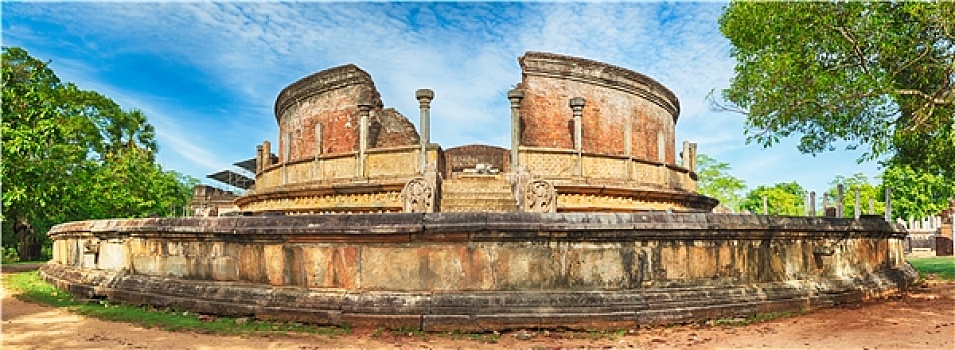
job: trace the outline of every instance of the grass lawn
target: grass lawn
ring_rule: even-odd
[[[913,258],[908,259],[908,262],[919,271],[921,277],[927,277],[932,275],[939,279],[948,280],[955,280],[955,257],[951,256],[946,257],[935,257]]]
[[[37,271],[5,274],[3,278],[3,285],[6,290],[20,300],[66,309],[75,313],[110,321],[124,322],[146,327],[154,327],[170,331],[183,330],[214,334],[272,334],[288,332],[322,334],[333,336],[348,334],[351,330],[346,327],[323,327],[299,323],[268,322],[245,318],[224,317],[204,315],[165,308],[157,308],[149,306],[137,306],[111,303],[104,300],[97,302],[75,301],[70,293],[61,291],[39,278]]]

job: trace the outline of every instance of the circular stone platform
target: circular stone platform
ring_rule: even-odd
[[[184,218],[83,221],[53,227],[54,259],[40,270],[42,277],[82,298],[107,298],[114,301],[181,308],[199,312],[319,323],[419,328],[425,330],[495,330],[519,328],[614,328],[749,315],[774,311],[797,311],[868,299],[896,292],[915,280],[915,273],[903,258],[904,229],[872,216],[860,219],[649,213],[622,214],[442,213],[428,214],[372,214],[274,217]]]

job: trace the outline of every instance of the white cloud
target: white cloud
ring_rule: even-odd
[[[77,66],[68,74],[130,107],[144,108],[157,127],[164,154],[191,175],[200,176],[238,160],[251,157],[256,144],[267,138],[274,140],[277,133],[271,104],[282,87],[313,72],[346,63],[355,63],[372,75],[386,105],[396,108],[417,124],[416,88],[434,89],[432,139],[447,148],[472,142],[507,145],[509,112],[505,92],[521,79],[517,58],[526,51],[549,51],[607,62],[647,74],[672,89],[680,99],[682,109],[677,137],[701,143],[700,151],[731,163],[740,173],[758,180],[784,177],[767,168],[795,151],[765,151],[743,142],[743,116],[709,111],[704,98],[711,90],[726,87],[734,71],[728,43],[718,32],[716,21],[723,8],[718,4],[601,3],[460,3],[160,3],[4,4],[4,41],[48,48],[43,52],[58,61],[57,52],[82,52],[85,66]],[[165,72],[174,79],[184,80],[180,97],[190,93],[190,83],[205,86],[229,100],[216,105],[186,104],[170,96],[155,96],[153,91],[131,90],[97,71],[107,71],[121,58],[138,55],[155,57],[190,68],[190,72]],[[38,22],[60,27],[60,34],[52,37],[35,32],[31,25]],[[828,169],[814,172],[831,177]]]

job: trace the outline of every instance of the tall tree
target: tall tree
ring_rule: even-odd
[[[910,166],[889,166],[884,172],[882,178],[882,188],[891,187],[892,191],[892,210],[893,218],[906,220],[911,219],[922,219],[935,216],[948,207],[948,199],[955,197],[955,183],[953,179],[914,170]]]
[[[888,159],[888,163],[907,166],[916,171],[955,178],[955,27],[955,2],[732,2],[719,20],[721,32],[732,42],[731,55],[737,60],[736,73],[729,88],[722,91],[722,102],[714,102],[720,107],[739,111],[747,115],[746,131],[747,139],[767,147],[775,144],[783,137],[800,136],[799,151],[813,154],[834,149],[837,140],[846,142],[848,148],[867,147],[863,160]]]
[[[702,194],[718,199],[721,205],[733,211],[739,211],[739,205],[742,197],[742,193],[746,188],[745,182],[729,173],[731,167],[728,163],[719,161],[705,154],[697,154],[697,173],[698,177],[697,186],[697,191]]]
[[[763,198],[766,198],[766,206],[768,210],[768,214],[775,215],[785,215],[794,216],[803,215],[805,211],[804,197],[807,191],[795,181],[791,183],[778,183],[770,187],[761,185],[747,193],[740,205],[741,209],[756,214],[763,214]]]
[[[46,231],[54,224],[65,221],[93,218],[128,217],[169,214],[173,206],[182,207],[189,199],[192,189],[179,173],[165,171],[152,161],[157,150],[153,128],[141,111],[124,111],[112,100],[96,92],[81,90],[71,83],[62,83],[46,63],[31,57],[24,49],[3,47],[2,60],[2,158],[0,162],[3,208],[2,219],[4,247],[16,247],[20,260],[35,260],[39,258]]]

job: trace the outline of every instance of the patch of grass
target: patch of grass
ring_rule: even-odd
[[[748,317],[744,317],[721,319],[705,322],[709,325],[724,326],[742,326],[774,320],[783,318],[787,318],[804,314],[805,312],[784,311],[782,312],[778,312],[758,313]]]
[[[293,322],[274,322],[255,320],[248,318],[222,317],[199,314],[167,308],[155,308],[151,306],[138,306],[113,303],[103,299],[98,302],[75,301],[70,293],[58,290],[50,284],[40,279],[36,271],[4,275],[3,280],[4,288],[20,300],[62,308],[75,313],[104,320],[129,323],[145,327],[153,327],[170,331],[187,330],[202,333],[235,335],[240,334],[258,335],[296,333],[307,333],[334,336],[350,334],[350,327],[334,327],[318,326]]]
[[[929,276],[944,280],[955,280],[955,257],[926,257],[922,258],[911,258],[907,260],[919,273],[921,278],[925,278]]]
[[[397,328],[389,329],[390,333],[394,335],[399,335],[403,336],[427,338],[427,333],[420,329],[415,327],[399,327]]]
[[[605,330],[596,330],[588,331],[589,339],[594,340],[606,339],[610,340],[614,340],[620,338],[626,334],[626,329],[618,329],[613,331]]]

